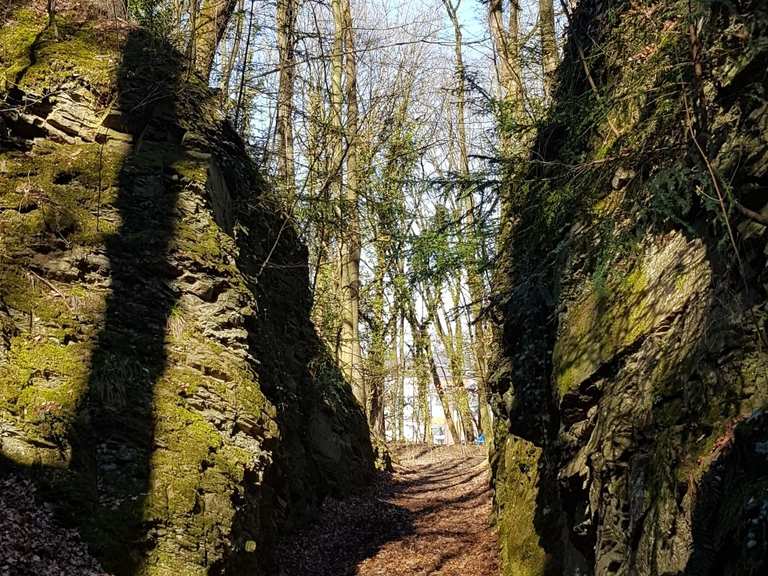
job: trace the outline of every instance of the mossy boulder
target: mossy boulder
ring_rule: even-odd
[[[547,569],[547,552],[536,529],[536,521],[539,472],[539,460],[542,450],[523,439],[510,435],[505,438],[505,444],[496,448],[498,461],[496,468],[497,489],[495,497],[497,505],[496,517],[501,551],[501,563],[504,576],[542,576],[553,572]]]

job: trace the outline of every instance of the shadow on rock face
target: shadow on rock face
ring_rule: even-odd
[[[144,521],[145,495],[150,492],[152,454],[155,449],[155,389],[168,364],[166,337],[169,318],[179,295],[172,283],[183,272],[169,256],[176,226],[178,191],[184,184],[173,167],[183,156],[181,127],[176,108],[179,91],[184,89],[182,64],[169,45],[163,45],[145,32],[130,32],[122,49],[122,60],[118,74],[118,98],[112,109],[122,115],[122,129],[128,129],[133,138],[118,174],[113,208],[118,229],[106,239],[105,254],[108,261],[110,291],[106,301],[102,324],[93,342],[87,388],[76,422],[71,469],[84,480],[83,499],[74,503],[73,514],[88,512],[83,530],[85,538],[104,546],[96,551],[99,557],[124,560],[106,562],[119,574],[135,573],[142,559],[126,548],[148,537]]]
[[[266,570],[272,533],[320,502],[324,496],[364,484],[371,476],[371,452],[365,420],[337,369],[326,359],[309,318],[306,253],[247,155],[243,143],[218,112],[215,95],[185,67],[183,58],[167,43],[147,31],[67,12],[58,15],[59,41],[39,33],[45,14],[15,11],[11,29],[36,52],[33,60],[18,52],[24,73],[11,98],[12,110],[1,115],[13,146],[2,150],[0,168],[13,184],[0,183],[0,229],[13,230],[0,254],[0,374],[4,404],[0,405],[0,451],[4,468],[28,466],[67,524],[76,526],[106,568],[118,575],[220,573],[241,566],[257,574]],[[67,57],[66,80],[54,64]]]

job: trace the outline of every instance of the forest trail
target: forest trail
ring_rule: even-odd
[[[400,454],[394,472],[365,494],[341,500],[330,500],[325,503],[318,518],[307,528],[281,544],[278,555],[282,576],[498,576],[497,536],[490,524],[491,496],[486,448],[474,447],[412,448]]]

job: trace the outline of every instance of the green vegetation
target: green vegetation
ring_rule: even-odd
[[[85,80],[97,94],[105,96],[114,80],[118,62],[116,49],[104,50],[113,41],[107,33],[96,28],[93,22],[83,22],[78,20],[80,16],[71,14],[61,15],[57,18],[60,39],[54,39],[47,28],[47,16],[31,8],[21,8],[12,13],[10,22],[4,24],[0,33],[0,91],[5,91],[11,85],[16,85],[20,88],[40,95],[53,92],[59,86],[72,79]]]

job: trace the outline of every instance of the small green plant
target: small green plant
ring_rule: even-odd
[[[176,10],[174,3],[161,0],[129,0],[128,5],[128,13],[130,17],[140,23],[143,27],[151,32],[151,36],[163,41],[168,41],[179,47],[179,28]]]
[[[145,371],[139,363],[125,354],[116,354],[105,351],[98,365],[94,367],[91,382],[91,393],[106,406],[117,408],[125,406],[129,389],[135,386],[135,382],[146,377]]]
[[[679,164],[674,164],[660,170],[653,175],[646,184],[646,188],[649,200],[648,208],[653,218],[660,223],[666,223],[670,221],[683,226],[689,228],[686,217],[691,210],[694,191],[691,186],[700,188],[697,172]]]

